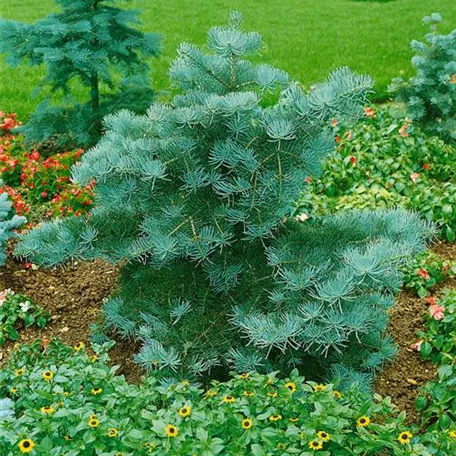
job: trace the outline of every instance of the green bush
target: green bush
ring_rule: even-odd
[[[44,456],[89,456],[187,455],[256,456],[297,454],[309,456],[317,452],[323,456],[374,455],[419,455],[444,454],[429,451],[421,442],[431,437],[422,436],[404,425],[405,413],[399,414],[389,400],[377,396],[373,399],[354,388],[341,393],[331,384],[324,385],[306,381],[294,371],[284,380],[275,375],[240,374],[225,382],[213,382],[206,390],[183,379],[178,382],[158,382],[155,376],[145,377],[140,385],[128,384],[123,376],[115,375],[116,368],[109,368],[105,347],[93,347],[97,355],[89,355],[81,342],[72,349],[54,340],[44,348],[38,340],[17,350],[0,373],[0,398],[10,399],[7,416],[0,418],[0,449],[2,456],[11,456],[23,453]],[[441,434],[439,444],[456,449],[449,436]]]
[[[122,264],[121,292],[104,306],[106,328],[142,343],[137,362],[163,376],[195,376],[226,370],[271,372],[298,366],[314,375],[342,375],[349,381],[360,374],[365,381],[396,351],[386,332],[387,310],[393,303],[392,294],[401,287],[397,267],[410,253],[421,250],[431,226],[402,211],[352,213],[302,224],[294,220],[296,206],[307,178],[320,175],[322,161],[334,147],[334,136],[329,127],[333,117],[354,121],[360,114],[372,81],[341,68],[307,94],[285,73],[266,64],[255,65],[244,57],[260,52],[262,44],[259,34],[241,32],[239,14],[233,14],[229,26],[212,28],[207,36],[210,54],[184,42],[170,70],[172,83],[183,91],[169,104],[152,104],[146,116],[136,116],[126,110],[106,119],[107,135],[72,169],[75,180],[83,185],[96,180],[95,207],[88,217],[42,225],[25,236],[15,253],[30,257],[34,263],[55,265],[72,258],[102,258]]]
[[[396,95],[397,101],[405,102],[407,107],[407,116],[420,123],[433,134],[440,134],[445,140],[456,141],[456,29],[447,35],[441,35],[437,33],[437,24],[443,19],[437,12],[430,16],[426,16],[422,21],[430,26],[430,33],[426,35],[427,43],[412,41],[411,46],[416,53],[412,60],[412,64],[416,67],[417,72],[415,76],[406,81],[401,78],[396,78],[390,88],[391,92]]]
[[[159,36],[149,33],[145,34],[131,26],[138,24],[138,11],[123,10],[116,7],[113,0],[57,0],[60,11],[32,25],[4,20],[0,22],[0,52],[5,53],[9,64],[17,65],[24,61],[33,66],[47,65],[47,74],[41,85],[48,88],[46,101],[39,105],[27,124],[19,128],[25,135],[28,144],[40,148],[44,145],[53,147],[72,148],[93,145],[100,137],[103,116],[127,107],[135,112],[144,113],[153,99],[148,65],[144,59],[159,54]],[[86,100],[76,100],[70,95],[78,84],[86,89]],[[53,98],[54,103],[48,103]]]
[[[301,211],[316,216],[329,213],[339,213],[345,210],[403,207],[418,213],[425,219],[435,222],[440,228],[440,235],[453,243],[456,237],[456,169],[455,165],[456,147],[444,143],[439,137],[425,135],[419,127],[403,116],[400,110],[394,107],[366,108],[367,116],[366,121],[349,130],[340,123],[334,128],[338,136],[338,151],[326,162],[322,177],[307,188],[301,200]]]

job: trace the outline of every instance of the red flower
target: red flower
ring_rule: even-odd
[[[456,84],[456,74],[452,74],[449,81],[452,84]]]
[[[47,198],[48,197],[48,193],[45,191],[44,190],[41,194],[42,199],[43,198]]]
[[[436,303],[436,298],[434,297],[427,297],[426,300],[427,304],[431,305],[435,305]]]
[[[375,118],[375,112],[373,108],[371,107],[364,107],[364,112],[366,116],[367,117],[371,117]]]
[[[429,163],[424,163],[422,166],[423,169],[425,170],[429,170],[430,168],[430,167]]]
[[[11,130],[16,124],[15,120],[11,117],[6,117],[8,118],[4,118],[3,122],[0,126],[0,128],[4,129],[5,130]]]
[[[399,130],[399,134],[404,138],[409,136],[409,134],[407,130],[409,125],[405,124],[404,125],[403,124]]]
[[[338,135],[336,135],[335,138],[336,143],[340,143],[341,141],[341,137]]]
[[[356,166],[357,160],[355,156],[351,156],[350,159],[351,164],[354,166]]]
[[[30,155],[30,159],[36,161],[38,161],[40,158],[40,154],[37,150],[33,150],[31,154]]]
[[[423,268],[420,268],[417,274],[420,277],[424,278],[426,281],[430,279],[430,276],[427,270]]]
[[[336,127],[338,124],[339,123],[337,119],[333,119],[331,122],[331,126],[334,127]]]
[[[24,265],[25,269],[31,269],[33,266],[34,265],[30,262],[26,262]]]
[[[305,180],[307,183],[311,183],[312,182],[312,178],[309,176],[308,177],[307,176]]]

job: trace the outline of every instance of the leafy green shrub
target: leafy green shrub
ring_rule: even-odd
[[[11,398],[14,415],[0,419],[0,449],[2,456],[10,456],[25,453],[54,456],[64,454],[69,456],[88,455],[201,455],[251,456],[297,454],[309,456],[318,450],[320,455],[377,455],[381,451],[386,455],[412,455],[429,456],[433,454],[421,442],[427,438],[404,426],[405,413],[399,413],[389,400],[376,395],[374,399],[355,388],[340,393],[332,384],[324,385],[306,381],[294,371],[284,380],[275,375],[241,374],[226,382],[213,382],[206,390],[183,379],[178,382],[158,382],[155,376],[145,377],[140,385],[128,384],[123,376],[115,376],[116,368],[109,368],[105,347],[93,347],[97,355],[86,354],[82,343],[71,348],[54,340],[44,348],[39,341],[20,347],[0,373],[0,396]],[[445,444],[454,449],[455,445],[446,435],[441,437],[440,445]]]
[[[6,260],[6,251],[8,240],[16,236],[15,230],[21,226],[26,220],[24,216],[12,215],[12,203],[9,201],[7,193],[0,193],[0,266],[4,264]],[[0,180],[0,186],[3,184]]]
[[[145,58],[158,55],[159,49],[159,40],[157,35],[149,33],[145,34],[130,26],[138,23],[138,11],[119,9],[113,5],[114,0],[56,0],[61,11],[31,25],[12,21],[0,21],[0,52],[7,54],[7,62],[14,66],[24,61],[33,66],[45,64],[48,71],[42,85],[50,88],[47,99],[54,97],[60,105],[43,102],[32,115],[28,123],[19,129],[25,134],[28,144],[39,147],[47,143],[53,146],[69,148],[93,145],[100,137],[102,117],[125,107],[136,112],[145,112],[154,97],[150,85],[150,74]],[[88,101],[81,102],[70,96],[79,83],[86,91]],[[63,99],[56,97],[56,93],[62,93]]]
[[[389,91],[396,93],[396,99],[401,102],[405,102],[407,107],[407,116],[423,124],[425,128],[434,134],[438,134],[450,141],[456,141],[456,29],[447,35],[441,35],[437,33],[437,25],[442,19],[439,13],[435,13],[430,16],[426,16],[422,21],[430,26],[430,33],[426,35],[427,43],[412,41],[411,46],[416,53],[412,60],[418,74],[406,81],[401,78],[394,79]]]
[[[19,330],[21,326],[29,327],[34,324],[43,329],[50,317],[48,313],[33,303],[30,298],[24,295],[15,293],[11,290],[7,289],[0,292],[0,347],[9,339],[15,341],[19,339]]]
[[[344,210],[354,209],[403,207],[421,214],[427,220],[436,222],[440,229],[441,236],[452,242],[456,239],[456,168],[455,164],[456,148],[445,143],[437,137],[429,137],[407,119],[396,108],[382,107],[377,109],[366,108],[366,121],[353,128],[349,129],[340,122],[335,128],[338,138],[337,153],[332,155],[326,163],[322,177],[312,183],[305,191],[300,203],[301,211],[315,216],[328,213],[339,213]]]
[[[96,180],[95,207],[88,217],[41,225],[26,236],[15,252],[39,264],[55,265],[72,258],[102,258],[122,263],[121,292],[104,306],[106,328],[143,343],[136,361],[164,376],[198,376],[222,367],[239,371],[269,371],[299,366],[312,372],[312,376],[336,374],[353,381],[358,370],[365,380],[396,352],[386,332],[387,310],[393,303],[392,295],[401,285],[396,266],[409,254],[421,250],[431,227],[412,214],[396,211],[335,216],[309,223],[299,223],[292,218],[306,179],[320,175],[321,161],[334,148],[334,137],[328,126],[334,117],[350,121],[360,116],[371,82],[369,78],[353,75],[347,68],[334,72],[327,81],[306,94],[287,74],[266,64],[254,65],[243,57],[261,50],[260,35],[240,31],[241,16],[233,14],[229,26],[210,29],[207,44],[212,53],[206,54],[190,44],[182,44],[170,72],[173,83],[184,92],[169,105],[153,104],[145,116],[136,116],[126,110],[106,119],[107,134],[73,169],[74,180],[83,185]]]
[[[410,259],[400,269],[404,276],[404,285],[408,288],[414,289],[419,297],[425,297],[433,289],[435,285],[442,282],[447,278],[456,276],[456,262],[443,259],[440,255],[430,252],[423,252]]]
[[[429,306],[427,316],[426,331],[419,333],[420,340],[411,347],[421,352],[423,359],[429,359],[434,363],[438,365],[437,378],[421,389],[421,393],[416,402],[416,406],[431,431],[435,430],[448,433],[456,440],[456,313],[456,290],[446,290],[441,299],[428,298]]]

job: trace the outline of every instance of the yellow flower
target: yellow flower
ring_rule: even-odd
[[[278,393],[276,392],[269,392],[268,391],[267,396],[275,398],[276,396],[277,398]]]
[[[98,427],[100,423],[100,421],[96,418],[90,418],[89,422],[88,423],[89,427],[94,428]]]
[[[337,399],[343,398],[342,397],[342,393],[336,390],[333,391],[333,396]]]
[[[272,384],[273,383],[271,379],[269,377],[267,381],[266,381],[264,386],[266,387]]]
[[[413,437],[413,434],[407,431],[405,431],[400,433],[397,439],[398,440],[400,444],[406,444],[410,442],[412,437]]]
[[[278,443],[277,448],[281,450],[286,449],[286,444],[282,443]]]
[[[287,383],[286,382],[285,387],[287,387],[293,394],[296,390],[296,384],[293,382],[291,381]]]
[[[20,368],[16,370],[16,376],[22,376],[24,374],[24,370],[21,368]]]
[[[211,390],[207,390],[205,394],[208,397],[215,397],[218,393],[215,391]]]
[[[190,382],[186,380],[184,380],[180,383],[183,383],[181,384],[187,387],[190,386]]]
[[[191,407],[187,406],[179,409],[178,414],[182,417],[184,418],[190,416],[191,414]]]
[[[113,438],[117,436],[118,434],[118,430],[114,428],[110,428],[107,433],[108,437]]]
[[[96,395],[100,394],[103,390],[102,388],[96,387],[98,388],[93,388],[91,391],[91,393],[92,395]]]
[[[239,377],[241,379],[245,379],[249,378],[249,374],[247,373],[242,373],[244,374],[240,374]]]
[[[279,420],[282,419],[282,415],[278,414],[276,415],[271,415],[269,418],[270,421],[274,421],[274,422]]]
[[[449,434],[449,436],[454,439],[456,439],[456,431],[452,430],[454,431],[450,431]]]
[[[16,387],[12,387],[11,389],[10,387],[10,392],[14,394],[17,393],[18,389]]]
[[[165,427],[165,429],[166,435],[169,437],[176,437],[178,434],[178,428],[175,426],[170,424]]]
[[[324,431],[319,431],[318,430],[317,435],[321,441],[325,442],[330,440],[331,437],[330,434]]]
[[[295,418],[289,418],[289,421],[293,423],[298,422],[299,420],[299,418],[297,417]]]
[[[64,438],[64,440],[69,441],[73,440],[72,439],[69,435],[65,435]]]
[[[92,414],[90,417],[90,420],[94,420],[97,419],[97,415],[96,414]]]
[[[253,392],[245,391],[244,390],[243,395],[248,397],[252,397],[256,394]]]
[[[370,418],[366,416],[361,416],[357,421],[357,426],[360,427],[364,427],[368,426],[371,422]]]
[[[120,452],[118,452],[114,455],[117,456],[124,456],[124,454]]]
[[[19,449],[21,452],[22,453],[28,453],[32,451],[35,445],[34,441],[30,439],[22,439],[18,444]]]
[[[223,398],[223,402],[228,403],[233,403],[235,402],[235,398],[231,396],[224,396]]]
[[[156,447],[156,445],[155,444],[151,442],[148,442],[143,444],[143,447],[146,448],[148,453],[152,453]]]
[[[77,344],[73,346],[73,348],[75,351],[79,351],[83,349],[85,345],[83,342],[81,342],[77,343]]]
[[[324,391],[326,388],[326,386],[322,384],[319,384],[314,386],[314,390],[320,392],[320,391]]]
[[[65,391],[64,394],[65,397],[67,397],[71,394],[69,392]]]
[[[319,450],[323,448],[323,444],[321,441],[313,440],[308,443],[309,448],[315,451]]]
[[[241,425],[242,423],[242,428],[245,430],[252,428],[253,424],[252,420],[248,418],[244,419],[243,418]]]
[[[54,377],[54,373],[51,371],[47,370],[42,373],[43,380],[44,378],[46,381],[50,381]]]
[[[94,363],[100,358],[96,355],[91,355],[93,356],[90,356],[89,360],[93,363]]]
[[[40,411],[45,414],[52,414],[54,412],[54,408],[51,406],[45,406],[41,408]]]

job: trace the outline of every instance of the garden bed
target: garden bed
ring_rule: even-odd
[[[25,269],[23,263],[10,259],[0,273],[0,284],[2,288],[10,288],[17,292],[26,294],[51,314],[51,321],[43,330],[33,327],[21,332],[20,345],[38,338],[48,340],[56,336],[66,344],[73,345],[81,341],[87,343],[90,333],[90,324],[97,320],[104,299],[115,289],[119,271],[116,266],[99,261],[76,263],[65,268],[45,269]],[[424,329],[423,315],[427,306],[424,300],[419,298],[411,291],[406,290],[398,297],[397,304],[391,311],[390,331],[398,347],[398,354],[394,362],[386,366],[377,377],[374,390],[383,396],[390,396],[399,409],[407,411],[407,421],[419,423],[419,415],[415,408],[414,403],[419,388],[435,377],[436,367],[431,363],[423,360],[410,346],[416,339],[416,332]],[[120,371],[130,382],[137,383],[144,372],[132,361],[137,348],[131,342],[120,340],[109,353],[115,365],[120,365]],[[433,250],[444,258],[451,260],[456,260],[456,245],[439,242],[433,246]],[[16,343],[8,342],[1,350],[0,366],[5,362]],[[456,279],[449,279],[439,286],[439,290],[446,287],[456,288]]]

